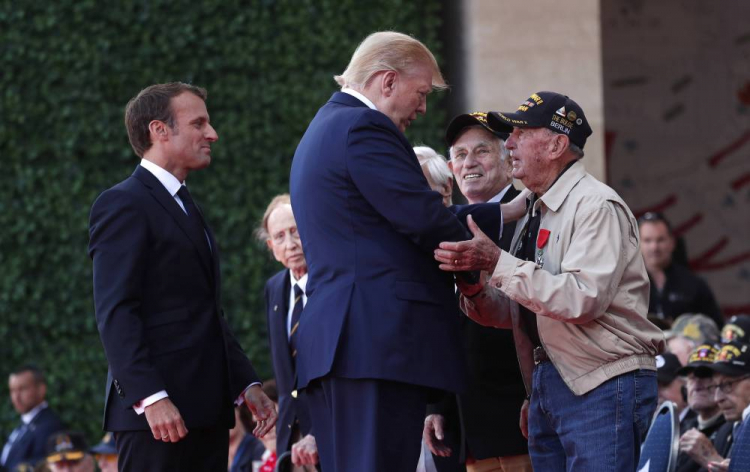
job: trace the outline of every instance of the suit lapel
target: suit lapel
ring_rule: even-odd
[[[289,270],[286,270],[284,277],[280,278],[281,286],[275,287],[274,294],[275,300],[273,305],[279,307],[274,314],[274,318],[273,322],[277,333],[277,339],[280,341],[277,348],[281,350],[283,355],[281,356],[284,360],[286,370],[293,374],[291,355],[289,348],[287,330],[287,320],[289,309],[289,301],[291,289]]]
[[[208,276],[212,277],[212,267],[211,256],[205,241],[205,235],[199,235],[194,233],[190,228],[191,227],[187,216],[173,197],[159,181],[156,177],[147,170],[139,165],[134,172],[133,176],[145,185],[154,199],[159,203],[174,220],[195,247],[198,253],[203,266],[206,271]],[[203,242],[198,238],[203,237]]]

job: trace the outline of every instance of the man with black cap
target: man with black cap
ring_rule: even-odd
[[[680,431],[682,432],[683,422],[695,416],[695,413],[690,411],[687,407],[687,393],[684,378],[678,374],[679,370],[683,367],[678,358],[672,352],[666,352],[656,357],[658,394],[658,403],[660,404],[666,401],[671,401],[675,406],[675,413],[678,415],[680,423]]]
[[[719,349],[709,344],[702,344],[690,353],[688,364],[677,371],[678,375],[686,377],[686,392],[689,409],[696,413],[691,419],[681,423],[680,451],[677,458],[676,472],[692,472],[700,470],[701,464],[695,461],[692,456],[713,448],[712,444],[720,427],[726,423],[720,411],[713,394],[713,372],[708,369],[697,369],[701,367],[711,366],[715,359]]]
[[[87,451],[88,448],[82,434],[75,432],[60,432],[50,437],[47,442],[47,449],[46,462],[51,472],[94,472],[95,467],[93,458]]]
[[[710,470],[709,464],[722,462],[730,455],[734,440],[738,435],[741,428],[747,427],[750,410],[750,345],[736,342],[722,344],[713,363],[709,365],[696,367],[696,374],[702,374],[713,373],[713,381],[711,389],[721,412],[727,423],[717,431],[715,439],[711,444],[702,443],[690,453],[691,457],[703,467]]]
[[[750,343],[750,315],[744,314],[740,314],[731,317],[721,330],[721,342],[724,343],[735,342]]]
[[[518,427],[519,413],[525,397],[525,389],[514,350],[513,338],[510,331],[485,327],[464,318],[461,327],[469,372],[469,384],[465,394],[446,397],[426,418],[423,436],[435,459],[437,471],[463,470],[464,462],[468,471],[476,470],[532,471],[527,441]],[[508,203],[520,193],[512,185],[510,157],[503,141],[509,134],[494,131],[487,125],[487,113],[475,112],[456,116],[447,127],[445,137],[450,150],[449,166],[460,189],[470,204],[494,202]],[[516,223],[510,222],[504,225],[500,239],[500,248],[509,250]]]
[[[529,446],[534,470],[635,470],[641,445],[657,402],[655,357],[665,348],[664,334],[647,319],[649,284],[639,245],[636,219],[618,194],[586,172],[580,160],[591,129],[581,107],[568,97],[551,91],[532,94],[514,113],[489,113],[488,125],[495,130],[510,132],[506,145],[512,155],[513,177],[521,180],[532,192],[527,216],[519,221],[510,252],[501,251],[472,223],[473,240],[441,243],[434,256],[446,271],[483,270],[489,273],[478,285],[460,284],[463,308],[473,320],[485,325],[512,329],[521,370],[530,398],[528,418]]]

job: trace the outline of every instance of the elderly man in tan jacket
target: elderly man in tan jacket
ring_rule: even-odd
[[[638,462],[640,445],[657,404],[657,392],[655,356],[665,349],[664,334],[646,318],[650,285],[639,247],[637,220],[616,192],[587,173],[581,161],[583,148],[592,131],[580,106],[566,96],[552,92],[537,92],[512,113],[491,113],[488,122],[495,130],[511,132],[505,146],[510,150],[514,176],[531,190],[528,214],[517,224],[510,252],[501,251],[472,223],[473,240],[442,243],[434,254],[444,271],[484,270],[481,284],[461,285],[463,310],[475,321],[484,325],[513,330],[517,353],[530,400],[522,411],[521,428],[527,436],[534,469],[546,471],[583,470],[634,471]]]

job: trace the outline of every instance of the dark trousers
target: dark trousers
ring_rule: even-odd
[[[151,431],[136,431],[116,432],[115,436],[118,453],[118,468],[120,472],[163,472],[186,471],[226,472],[228,461],[228,431],[226,427],[205,429],[190,428],[187,436],[177,443],[164,442],[154,439]]]
[[[322,470],[326,472],[414,472],[419,459],[422,432],[427,395],[427,388],[398,382],[370,379],[350,379],[327,376],[311,383],[305,391],[319,453]]]

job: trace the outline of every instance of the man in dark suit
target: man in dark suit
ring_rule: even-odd
[[[288,193],[273,198],[267,208],[257,231],[258,238],[266,244],[275,259],[286,267],[269,279],[265,287],[265,296],[268,332],[274,371],[279,397],[278,419],[276,431],[277,439],[277,455],[292,450],[293,462],[297,465],[317,463],[317,449],[315,439],[311,433],[311,423],[304,403],[298,398],[295,383],[296,344],[299,322],[306,299],[307,267]]]
[[[457,391],[465,385],[464,357],[460,339],[460,317],[455,299],[453,278],[442,275],[431,257],[441,238],[455,241],[470,236],[457,217],[443,205],[441,196],[430,189],[404,131],[417,116],[426,112],[426,98],[433,88],[446,87],[433,55],[420,41],[400,33],[384,32],[371,34],[357,48],[346,71],[335,79],[343,87],[317,113],[299,144],[293,160],[290,185],[293,207],[308,264],[307,303],[300,323],[297,362],[298,388],[305,389],[323,471],[413,471],[418,461],[425,404],[435,391]]]
[[[509,330],[500,330],[480,325],[465,317],[461,317],[461,330],[468,363],[469,381],[467,391],[462,395],[447,397],[435,407],[428,408],[423,434],[426,443],[435,457],[435,463],[439,471],[469,470],[523,472],[532,470],[526,438],[519,427],[519,417],[526,393],[515,352],[512,334]],[[507,134],[495,132],[487,124],[486,113],[477,112],[455,116],[446,130],[446,141],[451,150],[448,164],[460,189],[470,204],[493,202],[509,202],[521,192],[513,188],[509,154],[504,145]],[[501,235],[497,235],[501,249],[508,250],[515,228],[515,221],[505,224]]]
[[[206,90],[180,82],[148,86],[129,102],[124,115],[130,143],[142,161],[131,177],[101,194],[91,209],[89,253],[93,260],[94,294],[97,324],[109,366],[105,401],[104,430],[115,432],[121,470],[217,470],[227,468],[228,432],[234,421],[233,404],[244,400],[259,420],[255,433],[262,436],[276,423],[275,407],[260,389],[256,373],[228,327],[221,308],[218,246],[211,230],[184,183],[189,172],[207,167],[211,160],[211,144],[218,139],[205,106]]]
[[[38,367],[30,365],[20,367],[9,375],[9,389],[11,400],[15,410],[21,415],[21,422],[11,433],[3,448],[0,458],[0,470],[13,470],[18,464],[25,463],[33,465],[45,456],[46,440],[53,434],[64,429],[63,425],[58,417],[49,407],[45,400],[47,387],[43,374]]]

